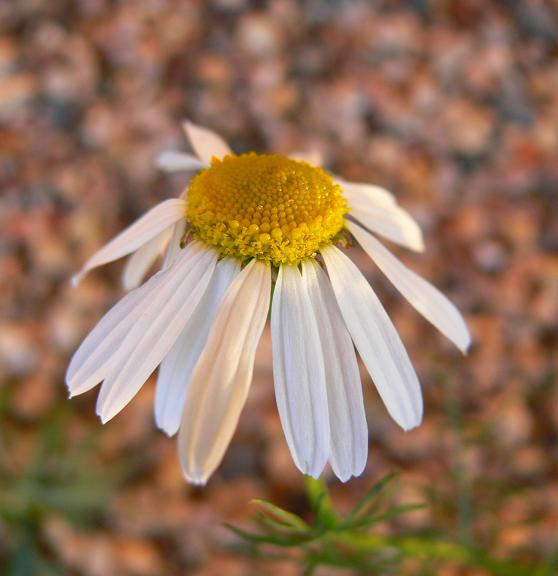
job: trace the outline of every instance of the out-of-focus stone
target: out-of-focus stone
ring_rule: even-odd
[[[37,329],[35,325],[11,322],[13,323],[0,323],[0,360],[9,374],[21,375],[28,374],[37,364],[39,358],[40,352],[38,348],[38,342],[35,341],[34,334]]]

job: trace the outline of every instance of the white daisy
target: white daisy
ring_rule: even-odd
[[[328,460],[337,476],[344,481],[361,473],[367,460],[368,436],[355,345],[390,415],[406,431],[420,424],[423,410],[419,382],[399,335],[367,280],[340,248],[350,233],[409,302],[464,353],[471,340],[461,314],[445,296],[395,258],[372,233],[416,251],[424,249],[419,226],[390,193],[376,186],[344,182],[307,161],[268,154],[233,154],[222,137],[188,122],[184,127],[197,157],[170,151],[159,156],[157,164],[168,171],[199,170],[182,197],[161,202],[87,260],[76,281],[97,266],[130,254],[123,277],[125,287],[132,290],[99,321],[72,358],[66,377],[71,396],[85,392],[103,381],[96,408],[103,423],[114,417],[130,401],[159,364],[154,415],[158,426],[170,436],[178,432],[180,461],[186,479],[203,485],[218,466],[233,435],[250,387],[256,350],[270,308],[275,393],[281,422],[295,464],[303,473],[318,477]],[[140,286],[151,264],[166,251],[162,269]]]

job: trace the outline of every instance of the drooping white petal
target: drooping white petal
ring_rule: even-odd
[[[130,256],[125,265],[122,276],[122,284],[124,289],[128,291],[138,286],[143,280],[145,276],[155,261],[163,252],[168,244],[172,232],[172,228],[167,228],[154,238],[146,243]]]
[[[315,315],[302,277],[297,267],[282,265],[279,270],[273,298],[271,322],[274,379],[276,399],[281,420],[286,439],[296,466],[304,473],[316,477],[320,475],[329,455],[330,445],[330,433],[323,353]]]
[[[187,394],[179,434],[178,446],[181,465],[186,478],[196,484],[204,484],[219,464],[233,435],[251,383],[255,353],[268,313],[271,288],[271,274],[269,265],[252,260],[232,282],[217,312],[204,349],[195,368]]]
[[[374,237],[355,223],[347,222],[347,227],[362,247],[400,292],[416,309],[420,313],[458,347],[462,352],[466,352],[471,342],[471,338],[463,317],[455,306],[436,288],[417,274],[408,268],[394,256]]]
[[[316,317],[321,341],[325,370],[331,439],[330,462],[336,476],[344,482],[352,476],[359,476],[365,467],[368,453],[368,430],[366,421],[360,376],[354,348],[326,274],[315,260],[307,260],[302,263],[302,273]]]
[[[179,221],[173,226],[170,238],[163,262],[162,268],[165,269],[173,264],[181,250],[181,242],[186,230],[186,222],[184,219]]]
[[[160,170],[167,172],[197,171],[208,166],[208,165],[192,155],[177,151],[171,150],[167,151],[164,151],[157,155],[154,161],[156,167]]]
[[[122,298],[98,323],[82,343],[74,355],[67,370],[66,381],[71,396],[86,392],[104,379],[107,375],[111,364],[139,319],[146,311],[151,303],[157,300],[160,290],[168,281],[171,271],[159,271],[143,285],[133,290]],[[196,251],[193,246],[183,252],[183,258],[188,257],[192,262]]]
[[[186,204],[183,199],[168,199],[155,206],[139,219],[124,230],[98,251],[87,261],[82,269],[73,279],[73,284],[77,285],[87,272],[94,268],[120,258],[134,251],[185,216],[185,208]]]
[[[390,414],[403,429],[408,430],[419,425],[421,421],[423,407],[420,387],[416,374],[405,349],[395,328],[370,285],[351,260],[334,246],[329,246],[321,250],[336,298],[347,327],[365,365],[370,374],[379,393]]]
[[[392,193],[381,187],[369,184],[348,182],[337,177],[336,181],[343,189],[345,195],[350,203],[355,203],[364,202],[381,205],[393,205],[397,204],[396,198]]]
[[[146,299],[153,297],[159,287],[162,273],[158,273],[145,284],[126,295],[112,308],[103,317],[84,340],[73,356],[66,373],[66,381],[71,397],[85,392],[92,388],[102,381],[106,374],[107,366],[136,320],[144,309]]]
[[[161,272],[160,287],[156,294],[148,301],[141,315],[134,324],[112,359],[97,401],[97,412],[103,423],[115,416],[133,397],[162,360],[176,341],[198,304],[206,289],[213,274],[217,259],[216,253],[204,247],[197,242],[193,242],[186,247],[172,266]]]
[[[170,436],[174,435],[178,430],[182,415],[186,393],[194,367],[204,347],[217,309],[227,288],[241,270],[237,260],[226,258],[218,263],[210,283],[198,306],[175,343],[161,363],[157,382],[155,402],[155,415],[157,426],[163,430]]]
[[[203,163],[209,165],[213,157],[221,158],[225,156],[233,153],[228,145],[223,138],[214,132],[208,129],[195,124],[191,122],[185,122],[183,126],[187,136],[196,154]]]
[[[394,203],[384,202],[371,202],[365,198],[361,198],[346,194],[351,210],[349,214],[370,230],[394,242],[412,250],[420,252],[424,250],[424,243],[421,229],[411,215],[398,205]]]

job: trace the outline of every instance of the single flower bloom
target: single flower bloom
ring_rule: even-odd
[[[413,366],[395,328],[368,281],[341,249],[352,235],[405,298],[464,353],[471,340],[462,315],[442,293],[399,261],[372,233],[419,252],[424,247],[418,225],[389,192],[375,186],[345,182],[301,158],[251,153],[235,155],[219,135],[187,122],[185,129],[197,157],[171,151],[158,157],[158,166],[169,171],[198,170],[182,197],[161,202],[87,260],[76,281],[93,268],[130,254],[124,273],[124,286],[131,290],[103,317],[74,354],[65,377],[71,396],[85,392],[102,382],[96,411],[105,423],[126,406],[159,364],[155,404],[156,424],[170,436],[178,432],[179,457],[185,478],[196,484],[205,484],[222,459],[236,427],[250,387],[256,349],[270,309],[275,394],[283,430],[295,464],[303,473],[318,477],[328,461],[342,482],[362,473],[367,460],[368,434],[355,346],[390,414],[405,431],[420,425],[423,410],[421,390]],[[164,254],[163,268],[141,285],[143,278],[157,257]]]

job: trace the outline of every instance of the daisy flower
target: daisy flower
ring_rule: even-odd
[[[420,425],[423,409],[419,381],[398,333],[368,281],[340,247],[352,236],[405,298],[463,352],[471,341],[466,325],[456,307],[432,285],[405,266],[378,240],[377,235],[417,252],[424,248],[419,227],[390,193],[376,186],[346,182],[300,157],[288,158],[273,154],[234,154],[219,135],[188,122],[184,127],[197,157],[175,152],[163,153],[157,164],[168,171],[197,171],[182,197],[161,202],[87,260],[76,281],[93,268],[130,254],[122,279],[129,292],[101,319],[72,357],[66,378],[71,397],[102,383],[96,409],[103,423],[118,414],[132,399],[155,369],[159,366],[155,403],[156,424],[170,436],[178,432],[179,459],[186,479],[196,484],[205,484],[222,459],[236,427],[251,384],[256,349],[270,310],[275,395],[282,425],[294,463],[303,473],[318,477],[328,462],[342,482],[361,473],[367,464],[368,434],[355,346],[390,415],[405,431]],[[140,284],[157,256],[165,254],[161,270]]]

